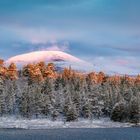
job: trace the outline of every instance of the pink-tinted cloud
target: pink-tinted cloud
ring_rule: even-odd
[[[119,65],[127,65],[131,62],[130,61],[122,59],[119,59],[118,61],[117,59],[115,63]]]

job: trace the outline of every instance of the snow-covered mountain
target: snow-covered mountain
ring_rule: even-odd
[[[17,64],[18,66],[22,66],[30,63],[36,63],[42,61],[47,62],[45,63],[51,62],[55,63],[58,67],[67,67],[71,66],[74,69],[82,71],[89,71],[93,70],[93,68],[92,64],[89,63],[76,57],[64,52],[60,51],[36,51],[32,52],[24,54],[19,55],[9,58],[6,62],[6,64],[9,64],[13,62]]]

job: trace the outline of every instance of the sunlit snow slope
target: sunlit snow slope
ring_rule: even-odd
[[[9,64],[13,62],[17,64],[18,66],[22,66],[30,63],[36,63],[42,61],[47,62],[51,62],[55,63],[61,67],[66,67],[70,66],[74,69],[79,70],[90,71],[92,69],[92,65],[88,63],[87,62],[82,60],[67,53],[59,51],[37,51],[33,52],[19,55],[9,58],[6,62],[8,64]]]

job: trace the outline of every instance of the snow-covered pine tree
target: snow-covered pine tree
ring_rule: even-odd
[[[6,81],[5,86],[5,100],[6,104],[5,107],[6,115],[13,115],[14,113],[16,101],[16,95],[15,91],[16,87],[15,81],[13,81],[9,79],[9,80]]]
[[[122,121],[127,121],[129,116],[127,109],[127,106],[125,101],[123,101],[125,100],[121,101],[115,104],[115,106],[114,106],[111,114],[111,118],[113,121],[124,122]]]
[[[69,90],[64,94],[66,94],[65,99],[64,107],[63,110],[66,122],[67,121],[74,121],[78,119],[78,113],[76,109],[76,105],[72,102],[71,95],[70,91]]]
[[[5,115],[5,104],[6,106],[5,97],[5,88],[4,90],[5,86],[4,81],[2,77],[0,77],[0,115],[1,117],[4,113]]]
[[[82,105],[82,117],[90,119],[92,118],[92,109],[89,99],[84,99],[84,101]]]
[[[29,118],[30,116],[30,106],[29,101],[30,103],[29,93],[29,89],[28,85],[23,87],[22,86],[23,90],[20,92],[22,92],[21,99],[19,103],[19,111],[21,115],[21,116]]]
[[[130,102],[130,122],[137,124],[140,122],[140,91],[138,94],[137,92],[137,96],[133,96]]]

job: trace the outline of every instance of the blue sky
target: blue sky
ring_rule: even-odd
[[[6,59],[10,57],[18,54],[25,53],[38,50],[61,50],[67,52],[80,58],[86,60],[90,62],[95,66],[95,70],[101,70],[108,73],[113,72],[119,73],[134,74],[138,74],[140,71],[140,26],[140,0],[0,0],[0,57]]]

